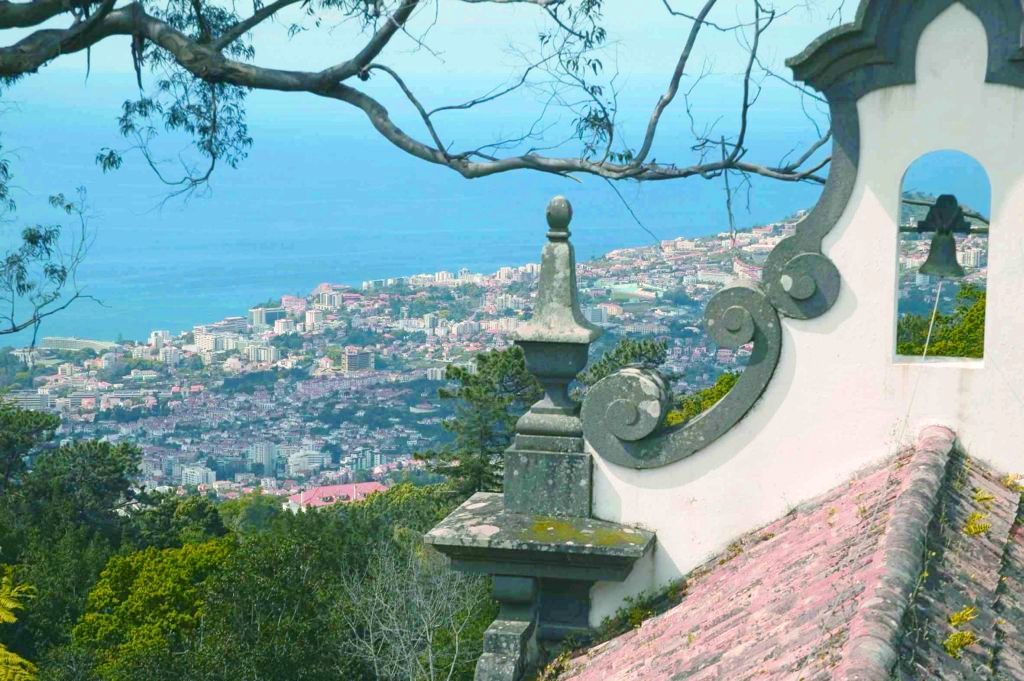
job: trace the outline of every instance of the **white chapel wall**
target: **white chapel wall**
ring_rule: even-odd
[[[592,623],[596,624],[620,605],[623,597],[673,580],[725,548],[733,538],[778,518],[797,504],[832,488],[861,468],[897,452],[899,442],[911,442],[924,425],[941,424],[955,428],[967,451],[1004,471],[1024,472],[1024,90],[984,83],[988,47],[984,26],[959,3],[946,10],[923,32],[918,48],[917,83],[875,91],[860,99],[861,155],[857,181],[848,207],[822,246],[842,274],[842,291],[833,309],[812,321],[785,320],[782,355],[774,377],[759,403],[733,430],[691,458],[660,468],[639,471],[612,465],[595,455],[594,510],[598,517],[657,530],[657,546],[624,584],[600,583],[593,589]],[[914,361],[895,357],[897,226],[901,182],[905,170],[924,153],[945,149],[961,150],[977,159],[990,175],[992,198],[985,359]]]

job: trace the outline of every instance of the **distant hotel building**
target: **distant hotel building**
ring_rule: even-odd
[[[964,248],[962,262],[965,267],[976,268],[986,267],[987,263],[987,254],[985,249],[976,247]]]
[[[583,313],[587,320],[594,324],[602,325],[608,323],[608,312],[606,308],[597,306],[583,308]]]
[[[294,320],[287,318],[284,318],[275,320],[273,327],[274,333],[278,335],[293,333],[296,328]]]
[[[367,351],[362,351],[356,348],[345,348],[345,351],[341,358],[341,369],[345,374],[359,371],[366,371],[374,369],[374,353]]]
[[[159,351],[159,360],[164,364],[170,366],[175,366],[181,362],[181,349],[171,346],[166,347],[162,347]]]
[[[158,349],[169,344],[171,339],[170,332],[166,330],[153,330],[149,336],[148,345],[156,349]]]
[[[260,328],[272,326],[277,320],[287,317],[287,313],[282,307],[256,307],[250,309],[248,320],[253,327]]]
[[[318,294],[316,302],[316,306],[323,309],[335,310],[343,307],[344,303],[344,296],[342,292],[336,291],[323,291]]]
[[[182,485],[189,485],[193,486],[213,484],[216,480],[216,473],[211,469],[204,465],[188,465],[181,468],[181,481]]]
[[[246,355],[249,360],[255,362],[264,362],[271,363],[280,360],[280,352],[276,347],[257,345],[253,344],[246,348]]]
[[[310,310],[307,310],[304,315],[304,324],[307,332],[318,329],[324,323],[324,314],[322,310],[318,309],[314,309]]]
[[[35,411],[45,411],[51,409],[51,402],[50,395],[34,391],[24,390],[8,392],[4,397],[13,402],[19,407],[23,409]]]
[[[76,338],[77,337],[44,337],[40,345],[42,349],[73,351],[92,350],[98,352],[102,352],[111,350],[117,347],[116,343],[105,341],[100,341]]]
[[[262,466],[263,476],[270,477],[274,477],[278,455],[278,447],[272,443],[264,442],[259,442],[249,446],[247,453],[250,464],[255,468],[256,465]]]

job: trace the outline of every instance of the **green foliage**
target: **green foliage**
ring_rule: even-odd
[[[981,512],[972,512],[966,520],[962,530],[963,534],[969,537],[978,537],[976,536],[987,534],[991,528],[991,522],[988,521],[989,514]]]
[[[211,584],[205,601],[202,628],[193,639],[188,659],[177,660],[176,678],[257,679],[268,681],[303,681],[353,678],[352,674],[338,674],[339,667],[345,668],[345,660],[337,660],[337,639],[329,624],[330,611],[339,605],[336,581],[341,571],[348,569],[343,551],[327,539],[333,528],[328,519],[312,514],[291,525],[288,533],[256,533],[242,540]]]
[[[622,338],[611,350],[605,352],[597,361],[593,363],[583,372],[578,377],[579,382],[586,386],[590,386],[622,368],[629,366],[639,366],[653,368],[663,364],[667,355],[667,343],[663,340]]]
[[[271,345],[283,350],[301,350],[305,342],[302,336],[297,333],[291,333],[274,336],[271,340]]]
[[[678,306],[695,307],[699,305],[698,301],[694,300],[690,295],[686,293],[685,289],[679,288],[666,291],[661,297],[662,301]]]
[[[147,505],[132,515],[131,524],[136,544],[141,547],[171,548],[178,547],[191,542],[200,542],[223,536],[227,531],[222,520],[222,516],[217,507],[205,497],[195,496],[178,497],[174,492],[153,496]]]
[[[119,511],[133,498],[132,481],[137,472],[140,455],[135,446],[102,442],[80,442],[43,452],[36,456],[32,470],[22,473],[0,499],[0,562],[11,564],[20,580],[33,585],[38,594],[20,619],[12,637],[21,654],[40,661],[49,649],[66,641],[72,625],[83,609],[85,596],[108,558],[114,553],[124,531],[125,516]]]
[[[236,534],[245,535],[269,530],[275,521],[283,512],[280,498],[263,494],[258,491],[220,504],[218,508],[224,526]]]
[[[522,350],[515,346],[509,349],[482,353],[476,356],[476,371],[449,364],[445,376],[455,387],[439,389],[439,394],[443,399],[455,401],[455,416],[445,421],[444,428],[455,437],[452,446],[440,450],[418,454],[417,458],[427,461],[429,469],[454,481],[460,491],[467,495],[475,491],[499,489],[501,484],[501,461],[504,451],[510,446],[516,421],[531,405],[542,397],[542,389],[536,379],[527,371]]]
[[[931,340],[927,349],[927,356],[974,358],[983,358],[986,297],[986,290],[973,285],[964,284],[957,294],[955,307],[951,314],[936,314]],[[897,330],[897,354],[921,357],[925,352],[925,344],[928,337],[930,318],[922,315],[906,314],[899,319]]]
[[[104,536],[86,527],[55,527],[46,530],[47,534],[55,534],[64,530],[58,537],[48,537],[33,532],[22,552],[15,570],[20,580],[33,586],[38,596],[29,605],[12,638],[25,655],[42,662],[49,653],[59,646],[69,643],[71,630],[85,608],[86,596],[111,557],[116,551],[116,544]]]
[[[25,477],[20,493],[23,510],[35,518],[46,518],[52,526],[84,524],[113,538],[119,534],[122,518],[118,509],[133,498],[132,483],[141,460],[141,453],[135,445],[93,441],[77,442],[46,452],[38,457],[31,475]]]
[[[624,605],[611,616],[602,621],[596,633],[594,643],[598,643],[609,640],[638,627],[646,620],[670,609],[681,602],[686,592],[686,580],[679,579],[656,591],[643,592],[634,597],[627,598]]]
[[[34,596],[34,590],[26,584],[16,584],[13,579],[12,570],[5,566],[0,566],[0,624],[11,624],[17,621],[16,611],[23,609],[25,602]],[[0,681],[34,681],[36,677],[36,666],[8,649],[4,644],[0,642]]]
[[[82,544],[53,545],[49,569],[92,572],[84,582],[67,587],[89,597],[77,610],[65,604],[74,617],[39,619],[37,625],[51,629],[39,656],[41,677],[58,681],[178,681],[185,678],[204,681],[334,681],[378,678],[371,661],[351,647],[363,633],[353,633],[351,616],[381,593],[402,593],[419,604],[409,645],[440,668],[455,669],[451,679],[472,679],[472,660],[479,651],[482,632],[495,613],[484,580],[453,574],[441,561],[409,563],[410,555],[424,556],[419,537],[453,509],[463,498],[446,485],[418,486],[402,484],[362,501],[299,514],[282,513],[274,498],[253,494],[220,506],[210,506],[204,498],[154,497],[124,520],[123,534],[137,544],[122,543],[117,553],[108,544],[103,552],[77,556],[71,551]],[[376,567],[385,563],[402,569],[393,575],[377,574]],[[41,562],[32,557],[35,568],[18,568],[42,580]],[[212,529],[227,535],[206,540]]]
[[[0,388],[12,387],[27,388],[31,387],[34,377],[41,373],[38,367],[29,367],[18,357],[13,354],[14,348],[10,347],[0,348]]]
[[[955,659],[961,659],[963,649],[972,645],[978,642],[977,635],[969,631],[955,631],[947,636],[942,644],[944,649],[949,656]]]
[[[51,439],[61,422],[56,415],[22,409],[13,403],[6,400],[0,400],[0,495],[4,494],[10,484],[24,472],[26,457],[44,443]]]
[[[133,681],[140,678],[139,671],[159,661],[170,664],[175,655],[186,651],[191,635],[200,625],[208,580],[221,571],[231,552],[230,542],[215,540],[200,544],[186,544],[180,548],[162,550],[154,548],[112,558],[88,597],[87,610],[72,634],[76,645],[91,653],[96,662],[96,676],[104,681]]]
[[[666,418],[666,424],[672,426],[683,424],[705,412],[717,403],[734,387],[740,376],[739,372],[725,372],[718,377],[713,385],[690,395],[685,395],[678,399],[676,408],[669,412]]]
[[[239,393],[252,394],[258,390],[272,387],[278,380],[287,379],[297,380],[305,377],[306,373],[300,369],[293,369],[289,371],[271,370],[250,372],[235,376],[226,377],[220,389],[227,393]]]
[[[158,416],[165,416],[170,414],[170,409],[166,402],[162,404],[158,404],[151,408],[141,407],[126,408],[122,406],[118,405],[110,409],[104,410],[96,413],[94,422],[111,421],[118,423],[131,423],[147,417]]]

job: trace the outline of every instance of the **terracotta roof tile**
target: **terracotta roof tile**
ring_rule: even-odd
[[[687,595],[678,606],[643,623],[639,628],[596,647],[574,660],[564,681],[791,679],[1024,679],[1024,537],[1019,490],[1000,482],[1000,474],[953,450],[955,435],[945,428],[926,428],[915,448],[861,474],[822,497],[801,506],[783,518],[736,541],[722,555],[694,571],[687,579]],[[957,632],[961,647],[951,646],[946,639]],[[953,627],[950,616],[966,609]]]

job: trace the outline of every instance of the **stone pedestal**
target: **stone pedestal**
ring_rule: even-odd
[[[453,569],[494,575],[494,597],[500,604],[499,616],[485,633],[483,653],[476,669],[476,681],[517,681],[536,660],[538,639],[561,640],[569,636],[586,637],[589,633],[590,589],[595,581],[622,581],[655,541],[653,533],[592,518],[592,459],[585,451],[579,405],[571,396],[568,387],[587,363],[589,346],[602,332],[584,318],[578,305],[573,247],[569,242],[570,204],[558,196],[547,206],[548,240],[543,252],[534,317],[517,332],[516,343],[524,351],[526,367],[542,385],[545,396],[517,421],[514,443],[505,453],[504,494],[477,493],[426,535],[425,541],[451,558]]]
[[[537,639],[560,640],[568,636],[586,636],[589,632],[590,588],[595,581],[624,581],[634,563],[654,545],[654,533],[591,518],[574,518],[512,513],[505,508],[505,495],[494,493],[477,493],[426,535],[425,541],[451,558],[453,568],[461,571],[494,575],[494,597],[501,605],[498,618],[485,633],[485,653],[478,666],[477,679],[516,681],[535,657]]]

